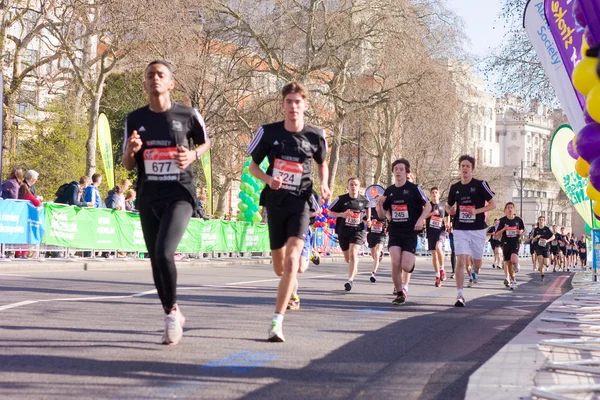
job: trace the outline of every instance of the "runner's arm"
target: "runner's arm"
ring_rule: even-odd
[[[325,162],[318,164],[318,171],[320,182],[321,197],[326,200],[331,196],[331,192],[328,185],[329,171],[327,163]]]
[[[424,205],[422,213],[418,219],[415,225],[415,230],[421,230],[426,217],[431,211],[432,206],[430,202],[428,202]]]

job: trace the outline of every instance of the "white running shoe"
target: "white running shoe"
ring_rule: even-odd
[[[464,307],[466,306],[466,302],[464,298],[464,297],[459,295],[457,298],[457,301],[455,303],[455,307]]]
[[[273,320],[269,329],[268,334],[268,341],[271,342],[285,342],[285,339],[283,335],[282,328],[282,323],[277,321]]]
[[[176,304],[174,308],[170,313],[165,316],[165,328],[164,333],[162,339],[162,343],[168,345],[177,345],[180,341],[182,337],[183,333],[183,327],[185,324],[185,318]]]
[[[509,289],[511,290],[515,290],[517,285],[517,284],[514,280],[510,285]]]

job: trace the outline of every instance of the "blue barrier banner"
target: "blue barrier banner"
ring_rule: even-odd
[[[7,244],[40,244],[45,230],[43,222],[44,220],[44,207],[36,208],[29,201],[21,200],[0,200],[0,243]]]

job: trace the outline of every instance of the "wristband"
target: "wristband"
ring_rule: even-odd
[[[198,151],[196,150],[194,151],[196,156],[196,161],[200,159],[200,156]]]

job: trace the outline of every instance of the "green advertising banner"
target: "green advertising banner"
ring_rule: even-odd
[[[46,203],[45,208],[45,215],[46,233],[41,241],[45,244],[80,249],[135,251],[146,251],[145,243],[138,214],[101,208],[82,208]],[[182,252],[209,252],[213,251],[232,252],[269,252],[268,226],[245,222],[237,222],[214,220],[191,219],[178,248]]]

